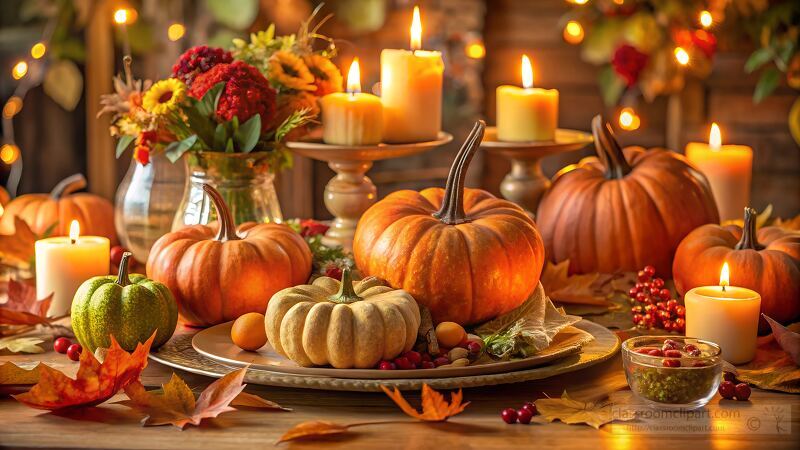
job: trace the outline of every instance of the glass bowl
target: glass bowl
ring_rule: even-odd
[[[712,342],[694,338],[675,336],[641,336],[626,340],[622,345],[622,358],[628,384],[636,396],[650,406],[660,409],[695,409],[704,406],[715,394],[721,380],[722,368],[721,348]],[[679,356],[673,351],[665,353],[665,349],[679,351]]]

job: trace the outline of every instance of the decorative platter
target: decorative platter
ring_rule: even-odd
[[[497,138],[497,131],[496,127],[487,127],[482,141],[480,146],[489,151],[498,153],[511,158],[521,159],[532,158],[538,159],[545,156],[553,154],[578,150],[593,142],[593,138],[591,134],[583,131],[567,129],[557,129],[555,132],[555,139],[552,141],[539,141],[519,142],[499,141]]]
[[[582,347],[579,352],[569,354],[546,365],[499,373],[462,376],[450,376],[442,378],[392,378],[388,379],[348,378],[279,372],[251,368],[245,376],[245,381],[249,383],[285,387],[364,392],[380,391],[382,385],[393,386],[403,390],[419,390],[424,383],[435,389],[448,389],[474,387],[512,383],[548,378],[556,375],[580,370],[607,360],[615,355],[620,346],[619,340],[615,334],[606,328],[583,319],[574,326],[592,335],[594,339]],[[224,363],[201,355],[192,347],[192,340],[197,330],[187,329],[175,334],[169,342],[150,354],[151,359],[171,367],[202,375],[220,378],[241,365]]]
[[[302,367],[276,352],[269,343],[256,352],[244,351],[233,344],[230,338],[232,321],[199,331],[192,339],[193,348],[202,355],[222,363],[240,367],[248,365],[253,369],[302,375],[322,376],[338,378],[366,379],[433,378],[455,377],[506,372],[544,365],[552,361],[580,352],[581,347],[593,339],[592,335],[574,327],[569,327],[556,335],[550,347],[535,355],[527,358],[501,362],[448,368],[401,370],[391,371],[372,369],[339,369],[328,367]]]
[[[387,144],[383,143],[375,145],[353,146],[326,144],[322,141],[319,133],[312,134],[304,140],[287,142],[287,146],[291,151],[304,156],[325,161],[374,161],[409,156],[429,151],[437,147],[448,144],[454,137],[446,132],[440,132],[436,140],[422,142],[398,144]]]

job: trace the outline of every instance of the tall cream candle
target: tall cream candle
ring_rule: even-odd
[[[548,89],[534,88],[533,72],[530,61],[527,55],[522,56],[522,87],[507,85],[499,86],[496,91],[496,110],[497,138],[501,141],[523,142],[528,141],[551,141],[555,139],[555,131],[557,127],[559,92],[555,89]]]
[[[346,93],[335,93],[324,96],[320,101],[322,114],[323,134],[323,141],[328,144],[345,145],[370,145],[380,143],[382,138],[382,105],[379,98],[371,94],[361,93],[360,74],[358,58],[355,58],[348,73]]]
[[[755,355],[761,299],[757,292],[745,288],[729,286],[728,264],[725,263],[722,270],[720,286],[707,286],[694,288],[687,292],[684,298],[686,313],[686,336],[708,340],[718,344],[722,350],[722,357],[730,363],[741,364],[752,360]]]
[[[69,313],[73,297],[79,286],[86,280],[95,276],[108,275],[109,271],[110,247],[109,239],[104,237],[88,236],[79,236],[79,225],[77,221],[72,221],[70,228],[70,236],[47,238],[35,242],[36,287],[37,297],[41,299],[53,294],[53,298],[47,315],[52,317],[64,315]]]
[[[384,49],[381,54],[381,97],[384,118],[383,141],[390,143],[419,142],[433,140],[437,138],[441,128],[442,91],[444,65],[440,51],[421,51],[421,38],[422,30],[419,15],[419,8],[415,6],[411,30],[411,50]]]
[[[722,145],[721,133],[717,124],[713,122],[708,143],[691,142],[685,147],[686,158],[706,176],[710,184],[720,215],[721,221],[738,219],[741,215],[741,211],[749,204],[752,173],[753,151],[751,147],[742,145]]]

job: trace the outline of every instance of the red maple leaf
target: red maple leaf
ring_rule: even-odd
[[[27,325],[44,324],[50,322],[46,315],[49,308],[53,295],[52,293],[44,299],[38,300],[36,294],[36,289],[32,282],[28,281],[17,281],[12,279],[0,285],[0,292],[5,290],[8,298],[5,303],[0,304],[0,324],[7,325]]]

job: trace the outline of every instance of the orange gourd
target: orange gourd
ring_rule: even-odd
[[[519,206],[479,189],[464,189],[467,168],[482,139],[485,125],[482,121],[477,123],[452,164],[445,189],[431,188],[420,191],[405,190],[394,192],[368,209],[358,223],[353,244],[353,252],[357,266],[365,276],[374,276],[385,280],[391,287],[407,291],[422,305],[429,308],[435,322],[450,321],[464,325],[483,322],[514,309],[526,300],[537,286],[544,261],[544,250],[542,240],[533,221]]]
[[[308,246],[301,236],[285,225],[272,223],[244,226],[236,229],[230,212],[221,195],[211,186],[203,184],[203,189],[210,198],[216,209],[219,220],[214,226],[192,225],[164,235],[151,248],[146,268],[147,276],[168,286],[177,301],[179,313],[185,322],[194,326],[209,326],[232,320],[248,312],[264,313],[270,298],[279,290],[307,282],[311,272],[312,256]]]
[[[681,155],[665,149],[621,148],[610,127],[599,115],[591,122],[597,157],[588,157],[556,174],[551,187],[545,194],[538,208],[536,220],[545,242],[548,258],[554,262],[569,260],[571,273],[636,271],[647,265],[653,265],[661,276],[668,277],[675,249],[685,236],[700,225],[719,222],[719,214],[707,179]]]
[[[57,184],[49,194],[32,194],[20,195],[6,205],[4,214],[0,218],[0,234],[10,234],[14,232],[14,216],[19,217],[26,222],[37,235],[62,236],[68,235],[72,220],[79,220],[81,235],[103,236],[110,239],[112,245],[116,245],[118,241],[114,225],[114,214],[111,202],[95,194],[73,192],[86,187],[86,179],[81,173],[66,178]]]
[[[721,268],[726,261],[729,265],[731,285],[752,289],[761,295],[761,311],[776,320],[785,323],[800,318],[800,232],[789,231],[778,227],[764,227],[756,231],[756,211],[746,207],[743,228],[736,226],[705,225],[691,232],[680,244],[677,250],[673,266],[673,275],[676,288],[681,295],[694,287],[703,286],[714,286],[718,284]]]

